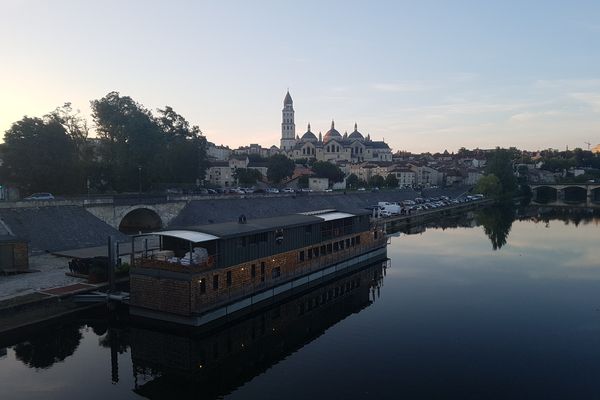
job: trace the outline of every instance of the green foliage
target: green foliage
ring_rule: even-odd
[[[94,119],[99,137],[106,142],[103,148],[102,161],[106,166],[109,173],[107,177],[113,189],[119,191],[136,191],[141,180],[142,188],[148,188],[152,182],[158,181],[164,165],[163,149],[165,148],[165,142],[160,127],[147,109],[127,96],[120,96],[118,92],[111,92],[101,99],[92,101],[91,105]]]
[[[512,196],[515,192],[517,188],[517,183],[516,178],[513,172],[513,161],[518,154],[515,148],[507,149],[496,148],[488,157],[485,171],[486,175],[495,175],[499,181],[503,194],[508,197]]]
[[[339,182],[343,181],[344,177],[343,171],[336,165],[326,161],[317,161],[312,164],[312,169],[316,176],[320,178],[328,178],[330,183]]]
[[[83,188],[83,179],[81,175],[81,167],[77,142],[69,133],[58,116],[50,114],[42,118],[35,118],[25,117],[21,120],[14,123],[4,136],[4,165],[2,169],[2,176],[5,181],[18,187],[26,194],[43,191],[52,192],[56,194],[70,194],[80,192]]]
[[[346,183],[347,187],[353,189],[358,187],[359,185],[359,180],[358,176],[354,174],[350,174],[346,179]]]
[[[380,175],[373,175],[369,180],[368,184],[372,187],[383,187],[385,183],[385,179]]]
[[[399,181],[395,175],[396,174],[388,174],[385,179],[385,186],[389,188],[397,188],[399,185]]]
[[[240,185],[246,186],[250,186],[255,185],[257,181],[262,179],[262,175],[260,171],[255,169],[237,168],[233,175]]]
[[[298,187],[301,188],[308,188],[309,184],[309,176],[307,175],[303,175],[298,178]]]
[[[503,190],[502,185],[498,177],[493,174],[488,174],[480,178],[475,187],[474,190],[476,193],[480,193],[493,198],[498,198],[502,194]]]
[[[290,159],[284,155],[280,154],[271,156],[268,161],[267,178],[272,182],[276,184],[280,183],[284,179],[292,176],[295,168],[295,163]]]
[[[185,118],[176,112],[170,107],[166,105],[165,109],[158,109],[158,116],[156,120],[164,135],[165,146],[163,150],[164,168],[161,175],[163,182],[178,183],[195,183],[196,179],[204,177],[207,164],[206,161],[206,141],[201,132],[198,126],[191,126]]]
[[[191,126],[186,119],[168,106],[158,110],[156,117],[148,110],[128,96],[122,96],[117,92],[110,92],[105,97],[91,102],[93,116],[101,142],[99,162],[93,174],[97,186],[104,190],[111,189],[118,191],[137,191],[141,183],[142,190],[147,190],[161,182],[184,184],[193,184],[198,179],[203,179],[207,164],[206,157],[206,141],[197,126]]]

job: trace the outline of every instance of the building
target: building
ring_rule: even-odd
[[[235,172],[237,168],[246,169],[257,169],[264,178],[267,174],[268,167],[267,163],[257,162],[250,162],[246,155],[232,154],[227,161],[214,161],[210,162],[206,172],[205,180],[212,185],[223,187],[229,187],[236,186],[237,182],[235,178]]]
[[[327,178],[310,177],[308,182],[309,184],[308,188],[311,190],[316,191],[324,191],[328,189],[329,187],[329,179]]]
[[[231,149],[227,146],[220,145],[216,145],[211,142],[207,142],[207,158],[215,160],[224,161],[228,160],[232,153]]]
[[[389,172],[397,178],[399,186],[402,187],[412,186],[415,185],[415,172],[408,168],[402,167],[396,167]]]
[[[294,146],[296,141],[295,127],[294,116],[293,101],[289,91],[288,91],[284,99],[284,107],[282,111],[282,123],[281,127],[282,133],[280,144],[280,150],[287,152],[291,150]]]
[[[328,161],[332,162],[345,161],[354,163],[368,161],[392,161],[392,153],[388,144],[383,141],[372,141],[370,135],[365,136],[359,132],[355,122],[353,133],[341,135],[336,129],[334,120],[324,136],[319,133],[318,137],[312,131],[309,123],[306,132],[300,137],[295,135],[295,127],[293,101],[288,90],[284,100],[284,107],[282,111],[282,133],[280,150],[289,157],[296,160],[300,159],[313,158],[319,161]]]

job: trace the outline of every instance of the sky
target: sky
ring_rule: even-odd
[[[279,145],[283,99],[288,87],[294,100],[297,134],[302,135],[310,121],[313,132],[326,132],[335,118],[336,130],[352,132],[355,121],[363,134],[388,142],[393,149],[417,152],[516,146],[528,150],[583,147],[600,143],[600,1],[350,1],[160,1],[0,0],[0,133],[24,116],[41,116],[68,101],[92,122],[89,102],[115,90],[130,97],[152,110],[168,105],[199,127],[210,141],[235,148],[245,144]]]

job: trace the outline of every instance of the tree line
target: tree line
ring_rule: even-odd
[[[116,92],[111,92],[102,98],[90,102],[97,138],[88,138],[89,130],[85,119],[68,103],[41,117],[24,117],[15,123],[5,132],[3,148],[3,164],[0,170],[0,178],[4,184],[10,184],[20,189],[23,194],[44,191],[50,191],[57,194],[66,194],[146,191],[173,184],[196,184],[198,179],[203,179],[207,165],[206,141],[198,126],[194,126],[169,106],[154,113],[128,96],[123,96]]]

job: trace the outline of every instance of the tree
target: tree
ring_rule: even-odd
[[[284,179],[292,176],[295,168],[295,163],[290,159],[284,155],[277,154],[270,157],[268,161],[267,178],[272,182],[276,184],[280,183]]]
[[[102,161],[109,172],[107,178],[111,187],[119,191],[133,191],[138,190],[138,185],[148,188],[152,183],[159,181],[164,172],[166,140],[161,127],[148,110],[128,96],[122,96],[117,92],[111,92],[101,99],[91,101],[92,113],[98,135],[106,143],[103,148]],[[179,126],[175,125],[174,129],[178,130]]]
[[[320,178],[328,178],[331,183],[343,181],[344,177],[343,171],[337,166],[329,162],[325,161],[318,161],[313,163],[312,169],[316,176]]]
[[[309,176],[307,175],[303,175],[298,178],[298,187],[301,188],[308,188],[309,186]]]
[[[489,155],[485,169],[486,175],[494,174],[500,182],[502,192],[505,197],[512,197],[512,196],[517,188],[517,183],[516,178],[513,172],[513,162],[515,155],[518,151],[515,148],[507,149],[498,148]]]
[[[171,183],[194,183],[198,178],[203,179],[207,165],[206,148],[206,141],[201,132],[198,126],[191,126],[185,118],[173,110],[171,106],[166,106],[165,109],[158,109],[156,121],[165,137],[164,160],[164,169],[161,175],[164,182]]]
[[[399,185],[399,181],[395,175],[391,173],[387,175],[385,179],[385,186],[391,188],[397,188]]]
[[[75,142],[58,119],[51,115],[47,115],[43,118],[35,118],[25,117],[21,120],[14,123],[4,136],[5,148],[4,156],[3,177],[6,182],[14,184],[26,193],[42,191],[49,191],[60,194],[71,194],[83,190],[77,146]]]
[[[479,179],[474,189],[475,193],[480,193],[493,198],[497,198],[503,193],[502,185],[497,177],[493,174],[485,175]]]
[[[359,184],[359,180],[358,176],[354,174],[350,174],[346,179],[346,183],[347,187],[352,188],[357,188]]]
[[[385,183],[385,182],[384,178],[380,175],[373,175],[369,180],[369,186],[374,187],[383,187]]]
[[[260,171],[255,169],[237,168],[233,175],[240,185],[249,186],[255,185],[257,181],[262,179],[262,175]]]

